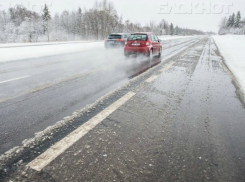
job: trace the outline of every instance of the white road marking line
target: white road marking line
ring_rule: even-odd
[[[152,75],[152,76],[145,80],[145,82],[149,83],[153,81],[153,80],[157,78],[157,75]]]
[[[167,70],[174,64],[176,63],[174,62],[172,62],[170,63],[160,70],[160,72],[163,72]]]
[[[25,78],[26,78],[31,76],[25,76],[17,78],[16,78],[3,81],[0,82],[0,84],[8,82],[14,81]]]
[[[121,106],[127,101],[135,95],[137,93],[131,92],[130,92],[112,104],[92,118],[84,124],[78,128],[61,140],[52,146],[39,156],[28,164],[28,166],[37,171],[40,171],[51,162],[66,150],[76,142],[80,139],[97,125],[107,117]]]

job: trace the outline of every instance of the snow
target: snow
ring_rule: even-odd
[[[80,42],[73,43],[75,42],[71,42],[63,44],[61,43],[55,44],[49,43],[51,44],[43,43],[35,43],[30,45],[24,44],[18,44],[12,45],[14,44],[7,45],[9,44],[1,45],[0,46],[0,53],[1,57],[0,58],[0,62],[12,61],[15,60],[26,59],[42,57],[49,56],[64,54],[72,53],[74,52],[87,51],[92,49],[96,50],[96,48],[103,47],[105,43],[101,42],[87,42],[89,43],[83,42],[78,43]]]
[[[219,35],[221,36],[215,35],[217,36],[213,36],[213,38],[221,54],[224,58],[226,64],[235,76],[237,79],[244,93],[245,89],[245,41],[245,36],[243,35]]]
[[[66,44],[81,43],[86,43],[97,42],[95,41],[62,41],[60,42],[43,42],[27,43],[2,43],[0,44],[0,48],[15,47],[33,46],[46,45],[61,44]]]

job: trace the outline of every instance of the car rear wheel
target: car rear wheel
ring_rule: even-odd
[[[127,59],[129,56],[129,54],[125,53],[124,54],[124,55]]]
[[[153,57],[153,52],[151,48],[149,55],[148,56],[151,60]]]
[[[160,48],[158,56],[160,58],[162,54],[162,48]]]

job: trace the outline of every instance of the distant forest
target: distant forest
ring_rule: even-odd
[[[189,35],[196,34],[200,35],[205,33],[203,31],[177,27],[163,19],[159,24],[151,20],[147,26],[143,26],[139,23],[134,23],[129,20],[123,21],[123,17],[118,15],[113,3],[106,0],[94,3],[93,8],[87,10],[85,7],[83,11],[80,7],[75,11],[63,11],[61,14],[57,13],[52,17],[49,8],[45,5],[41,14],[36,13],[38,12],[31,11],[22,6],[17,6],[14,8],[10,8],[6,11],[0,11],[0,43],[27,42],[59,41],[91,40],[102,40],[107,37],[108,34],[113,33],[125,32],[129,33],[142,31],[153,32],[158,35]]]
[[[227,17],[222,18],[222,19],[219,26],[219,34],[223,35],[226,34],[245,34],[245,18],[242,19],[240,11],[238,11],[237,14],[234,13],[227,18]]]

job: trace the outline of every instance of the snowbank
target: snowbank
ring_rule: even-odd
[[[245,36],[243,35],[224,35],[218,36],[213,36],[215,42],[218,47],[221,54],[224,58],[227,65],[232,72],[236,77],[243,90],[243,93],[245,93]]]
[[[32,46],[38,46],[49,45],[64,44],[70,44],[81,43],[85,43],[98,42],[100,41],[62,41],[60,42],[43,42],[27,43],[0,43],[0,48],[16,47]]]
[[[9,44],[11,45],[6,44],[4,48],[0,46],[0,62],[4,62],[9,61],[24,59],[35,58],[47,56],[57,55],[70,53],[83,51],[92,50],[92,49],[96,50],[96,48],[101,48],[105,45],[104,44],[103,42],[88,42],[90,43],[80,42],[82,43],[77,42],[75,43],[72,42],[63,44],[61,43],[55,44],[49,43],[51,44],[43,43],[45,45],[42,45],[42,43],[35,43],[31,45],[23,44],[15,44],[17,45]]]

